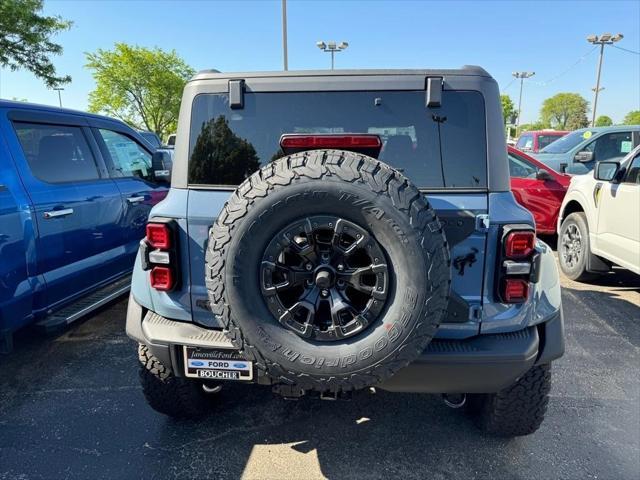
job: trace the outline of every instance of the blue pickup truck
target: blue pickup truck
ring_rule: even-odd
[[[152,164],[154,149],[135,131],[123,123],[109,118],[71,110],[0,100],[0,351],[11,351],[13,332],[32,322],[48,331],[68,324],[129,290],[129,279],[140,239],[144,237],[146,221],[151,208],[166,196],[169,186],[155,178]]]

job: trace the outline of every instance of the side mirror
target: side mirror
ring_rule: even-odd
[[[171,180],[171,176],[172,162],[171,156],[168,152],[159,150],[153,154],[152,159],[152,168],[154,179],[158,182],[170,184]]]
[[[612,162],[604,161],[597,163],[595,170],[594,178],[597,180],[610,182],[615,179],[620,168],[619,162]]]
[[[574,160],[581,163],[586,163],[590,162],[595,159],[594,158],[594,153],[590,151],[585,150],[579,152],[574,156]]]
[[[537,180],[548,181],[553,181],[554,179],[552,175],[546,170],[541,168],[537,171],[536,178]]]

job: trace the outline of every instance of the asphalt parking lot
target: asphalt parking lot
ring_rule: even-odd
[[[565,357],[555,364],[552,397],[546,421],[537,434],[509,441],[482,435],[465,415],[446,407],[438,397],[413,394],[363,393],[349,402],[325,402],[309,399],[293,402],[273,396],[268,388],[232,385],[224,389],[212,416],[197,422],[176,422],[148,409],[138,384],[135,345],[124,336],[126,298],[56,337],[40,337],[24,332],[17,338],[15,352],[0,359],[0,478],[254,478],[258,479],[363,478],[501,478],[636,479],[640,470],[640,278],[621,269],[593,284],[580,284],[563,279],[567,350]]]

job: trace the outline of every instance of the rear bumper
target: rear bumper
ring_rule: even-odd
[[[540,324],[514,332],[482,335],[462,340],[433,340],[420,358],[377,387],[388,391],[426,393],[491,393],[496,392],[514,382],[534,365],[546,363],[558,358],[564,353],[563,325],[562,311],[560,309],[556,314]],[[234,348],[221,331],[203,328],[192,323],[170,320],[143,308],[130,296],[127,317],[126,332],[131,338],[148,346],[154,356],[173,370],[176,375],[183,376],[183,369],[179,346],[188,345],[210,348]]]
[[[562,356],[564,352],[563,325],[562,311],[545,322],[516,332],[481,335],[463,340],[432,340],[420,358],[377,387],[385,390],[399,392],[442,393],[494,393],[510,385],[532,367],[539,364],[547,363]]]

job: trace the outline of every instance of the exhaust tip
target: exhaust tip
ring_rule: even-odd
[[[445,405],[453,409],[457,409],[463,407],[466,402],[466,394],[442,394],[442,398]]]
[[[219,393],[222,389],[222,385],[209,386],[203,383],[202,387],[203,391],[208,394],[212,394]]]

